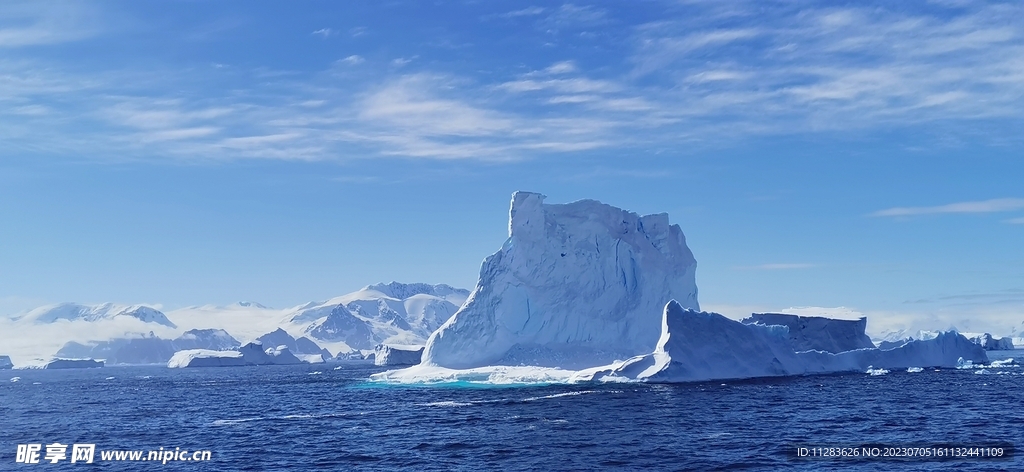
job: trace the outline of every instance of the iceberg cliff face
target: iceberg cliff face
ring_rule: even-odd
[[[397,345],[380,344],[374,348],[374,365],[381,366],[415,365],[420,363],[424,348],[421,346]]]
[[[984,333],[982,335],[970,338],[972,341],[981,346],[986,350],[1013,350],[1015,349],[1012,338],[1008,337],[998,338],[993,336],[989,333]]]
[[[510,212],[509,237],[499,251],[483,261],[478,284],[461,309],[429,337],[423,357],[424,363],[451,368],[466,368],[504,364],[589,368],[653,350],[661,332],[661,307],[670,299],[680,300],[686,308],[699,309],[695,279],[696,262],[678,225],[670,225],[667,213],[642,216],[589,199],[567,204],[543,204],[544,195],[519,191],[513,195]]]
[[[246,361],[241,352],[235,351],[224,351],[200,349],[191,349],[176,352],[168,362],[167,367],[172,368],[205,367],[214,367],[243,366],[247,365]]]
[[[755,313],[742,322],[749,324],[758,323],[766,325],[783,325],[789,327],[789,338],[796,351],[815,350],[837,353],[851,350],[876,347],[865,333],[868,318],[864,317],[857,320],[844,320],[813,316],[801,316],[788,314],[768,313]]]
[[[962,359],[984,364],[988,359],[983,349],[955,331],[943,332],[933,339],[911,341],[902,346],[888,350],[865,348],[836,353],[821,351],[796,351],[791,341],[788,327],[783,325],[742,324],[715,313],[696,312],[671,301],[665,306],[662,335],[655,350],[651,354],[635,357],[617,366],[596,370],[590,379],[622,379],[658,382],[678,382],[858,371],[865,372],[868,368],[903,369],[914,367],[956,367]]]
[[[43,366],[44,369],[67,369],[90,368],[99,368],[104,366],[104,362],[91,359],[68,359],[58,358],[50,361]]]

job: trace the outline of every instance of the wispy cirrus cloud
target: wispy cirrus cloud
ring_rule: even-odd
[[[58,44],[82,39],[95,35],[101,30],[99,13],[89,5],[80,2],[64,1],[27,1],[11,0],[5,2],[0,12],[0,48],[13,48],[29,46]]]
[[[267,158],[336,159],[395,156],[447,159],[515,159],[596,149],[664,149],[697,142],[730,143],[749,136],[805,134],[940,125],[953,134],[988,133],[1004,140],[1023,139],[1000,131],[1024,122],[1024,25],[1013,19],[1024,17],[1024,6],[1014,3],[968,2],[955,8],[932,4],[903,8],[845,6],[803,0],[795,3],[687,2],[666,9],[657,22],[626,25],[613,9],[570,4],[505,12],[515,23],[532,22],[535,29],[516,27],[516,36],[535,35],[523,44],[536,46],[547,63],[527,64],[495,62],[468,69],[431,56],[430,50],[391,52],[381,61],[370,43],[381,38],[360,27],[347,32],[360,38],[362,55],[352,54],[316,70],[244,69],[232,66],[182,70],[75,70],[31,56],[0,59],[0,134],[11,147],[58,152],[89,147],[91,155],[119,155],[126,149],[139,158]],[[92,31],[87,13],[74,16],[66,36],[27,35],[21,29],[44,28],[61,35],[62,13],[46,13],[39,9],[13,24],[14,10],[0,11],[0,43],[10,45],[75,40]],[[476,53],[488,54],[487,36],[465,46]],[[614,32],[584,37],[580,29],[599,31],[614,22]],[[327,37],[338,32],[325,27],[311,34]],[[579,51],[602,51],[599,58]],[[877,212],[921,211],[896,208]],[[955,212],[944,206],[929,212]]]
[[[1002,198],[980,201],[961,202],[935,206],[913,207],[896,207],[874,212],[868,216],[881,217],[901,217],[934,214],[965,213],[990,213],[1014,211],[1024,209],[1024,199],[1018,198]]]
[[[336,35],[338,33],[336,30],[329,28],[322,28],[312,32],[311,35],[319,36],[323,39]]]

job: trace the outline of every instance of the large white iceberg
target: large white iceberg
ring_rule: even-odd
[[[428,338],[423,357],[424,364],[461,369],[492,365],[528,365],[573,368],[591,367],[651,351],[659,340],[662,305],[674,298],[688,308],[699,309],[695,279],[696,262],[678,225],[670,225],[667,213],[642,216],[589,199],[566,204],[543,204],[544,195],[518,191],[512,196],[508,238],[499,251],[484,260],[476,287],[460,310]]]
[[[863,348],[837,353],[813,350],[801,351],[795,350],[786,325],[742,324],[718,314],[685,309],[673,300],[664,309],[661,336],[656,348],[652,353],[577,376],[576,380],[640,380],[652,382],[679,382],[859,371],[864,372],[871,368],[886,369],[906,369],[910,367],[955,367],[965,359],[979,364],[989,361],[982,348],[954,331],[944,332],[929,340],[916,340],[894,349]]]

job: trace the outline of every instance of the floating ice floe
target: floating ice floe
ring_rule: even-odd
[[[1013,358],[1008,358],[1006,359],[993,361],[989,363],[987,367],[992,368],[1019,368],[1020,364]]]
[[[882,368],[878,368],[876,369],[871,366],[869,366],[869,368],[864,372],[869,375],[874,376],[884,375],[890,373],[890,371]]]
[[[909,367],[907,370],[908,373],[918,373],[923,372],[924,369],[920,367]]]

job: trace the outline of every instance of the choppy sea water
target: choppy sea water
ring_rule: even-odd
[[[600,384],[499,387],[394,386],[366,383],[369,375],[382,370],[365,365],[316,365],[189,369],[154,367],[108,367],[100,369],[52,371],[0,370],[0,471],[40,468],[127,470],[769,470],[1024,470],[1021,452],[1013,460],[969,459],[943,461],[859,459],[803,459],[793,456],[796,445],[834,447],[868,443],[898,445],[943,443],[969,445],[998,442],[1024,446],[1024,368],[951,370],[894,371],[884,375],[848,374],[668,385]],[[17,444],[95,443],[97,450],[211,450],[211,462],[160,463],[100,461],[98,451],[95,464],[16,465]]]

